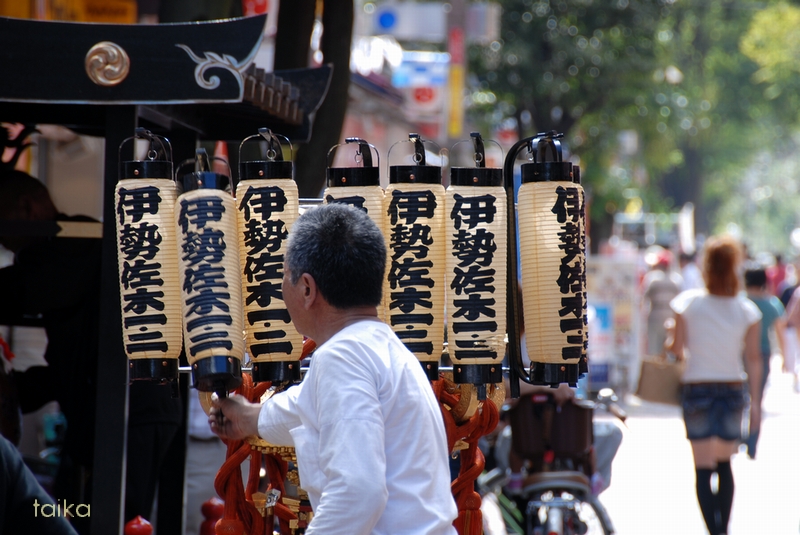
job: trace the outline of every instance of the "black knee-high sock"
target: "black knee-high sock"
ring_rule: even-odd
[[[717,507],[720,513],[721,522],[718,528],[718,533],[727,533],[727,529],[730,517],[732,507],[734,492],[734,481],[730,461],[718,463],[716,471],[718,475],[718,492],[716,496],[717,502]]]
[[[716,498],[711,489],[711,476],[715,470],[710,469],[696,468],[696,489],[698,500],[704,520],[711,535],[718,535],[716,516],[717,505]]]

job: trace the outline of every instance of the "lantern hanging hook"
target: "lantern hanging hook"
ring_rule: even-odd
[[[154,160],[158,158],[159,151],[154,146],[157,142],[161,147],[165,158],[172,161],[172,146],[167,151],[167,146],[170,144],[166,137],[159,136],[141,127],[136,127],[136,133],[138,137],[142,137],[146,139],[150,142],[150,147],[147,153],[147,158],[150,160]],[[168,141],[166,146],[163,141]]]
[[[367,141],[363,139],[355,137],[349,137],[345,139],[346,144],[357,143],[358,147],[354,156],[356,163],[363,163],[363,167],[372,167],[371,147]]]
[[[335,145],[329,149],[326,159],[328,167],[331,167],[332,162],[332,158],[339,147],[348,144],[357,143],[357,148],[353,158],[357,164],[362,164],[363,167],[373,167],[373,162],[372,151],[374,151],[378,161],[378,168],[380,164],[380,155],[376,147],[365,140],[357,137],[347,137],[345,140],[345,144],[339,144]]]
[[[266,141],[267,145],[266,153],[266,157],[268,161],[274,161],[280,152],[281,160],[282,158],[282,151],[276,150],[275,147],[276,141],[270,129],[263,127],[258,129],[258,135],[262,137]]]
[[[151,162],[156,162],[163,153],[163,160],[172,165],[173,159],[172,147],[168,138],[155,134],[141,126],[134,129],[134,135],[127,138],[123,139],[118,148],[118,157],[120,178],[122,178],[122,174],[124,166],[123,153],[123,149],[128,142],[132,141],[131,156],[134,161],[136,160],[136,153],[135,140],[140,139],[147,140],[149,144],[146,156],[146,161]]]
[[[258,129],[258,134],[251,135],[242,140],[239,146],[239,160],[242,161],[241,152],[245,143],[253,139],[259,139],[266,142],[265,158],[271,162],[280,161],[284,161],[281,139],[285,140],[286,144],[289,145],[290,153],[290,159],[293,159],[293,147],[290,140],[286,136],[272,132],[269,128],[263,127]]]
[[[415,164],[420,165],[426,165],[425,149],[421,139],[420,135],[416,133],[409,133],[409,139],[414,145],[414,151],[413,160]]]
[[[562,147],[559,139],[563,138],[564,134],[551,129],[551,131],[538,133],[534,141],[536,142],[536,159],[537,163],[543,163],[548,161],[555,162],[559,162],[563,161],[562,152]]]
[[[290,157],[293,158],[293,147],[289,139],[285,136],[273,132],[268,128],[262,127],[258,129],[258,135],[250,136],[243,141],[242,144],[251,138],[257,137],[261,137],[266,141],[267,145],[266,156],[269,161],[284,161],[283,154],[279,137],[285,139],[290,148]]]
[[[460,146],[471,144],[471,149],[470,156],[475,168],[484,169],[491,160],[487,155],[487,149],[491,149],[491,145],[495,146],[502,161],[504,152],[501,146],[495,140],[484,140],[482,136],[479,132],[470,132],[470,139],[464,139],[457,142],[451,147],[450,153],[451,165],[460,158],[462,160],[466,159],[467,152],[462,149],[459,150]]]
[[[228,186],[235,190],[231,177],[232,174],[229,162],[225,158],[217,157],[209,157],[206,149],[201,147],[195,149],[195,158],[183,160],[175,169],[175,180],[179,182],[184,175],[181,174],[183,168],[188,166],[194,163],[194,169],[193,173],[198,176],[212,172],[211,166],[213,161],[219,161],[224,163],[228,170],[228,175],[218,174],[228,179],[227,187]]]
[[[485,167],[485,149],[483,141],[480,132],[471,132],[470,135],[473,141],[474,150],[474,154],[473,158],[476,167],[483,168]]]
[[[399,145],[404,145],[410,142],[413,146],[413,153],[409,154],[412,165],[416,166],[427,167],[427,153],[437,155],[443,163],[449,154],[431,140],[424,139],[417,133],[408,133],[408,140],[401,140],[396,142],[389,148],[387,156],[387,165],[391,175],[392,163],[392,151]],[[403,151],[403,160],[405,160],[407,152]],[[433,163],[432,167],[440,167]],[[426,149],[428,143],[431,147]]]
[[[147,160],[155,161],[162,152],[165,160],[172,161],[172,150],[170,142],[166,137],[155,134],[148,130],[142,127],[137,127],[134,132],[134,136],[128,137],[121,142],[118,151],[118,161],[122,162],[122,147],[129,141],[137,139],[143,139],[148,141],[149,145],[147,155]]]
[[[137,127],[135,130],[135,136],[139,138],[147,139],[150,143],[147,155],[148,160],[156,160],[160,151],[154,147],[157,142],[163,152],[165,157],[171,160],[171,150],[167,152],[167,148],[162,140],[167,139],[154,134],[150,131],[142,127]]]

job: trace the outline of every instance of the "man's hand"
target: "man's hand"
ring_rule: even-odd
[[[234,395],[228,398],[217,399],[215,395],[208,416],[208,420],[211,430],[223,439],[232,440],[241,440],[249,436],[258,435],[258,421],[261,405],[248,402],[242,395]]]

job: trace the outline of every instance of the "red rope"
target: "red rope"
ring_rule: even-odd
[[[460,451],[460,468],[459,475],[451,484],[451,489],[457,505],[459,513],[454,525],[460,535],[479,535],[483,533],[481,506],[481,497],[474,489],[475,481],[485,467],[485,458],[477,446],[479,438],[493,432],[499,420],[498,409],[490,399],[483,401],[482,406],[466,421],[458,423],[447,407],[455,407],[461,396],[447,391],[445,379],[441,379],[432,383],[436,396],[439,401],[445,424],[449,451],[453,451],[456,442],[460,440],[468,444],[468,448]]]
[[[224,501],[224,514],[215,527],[216,535],[272,535],[273,515],[267,514],[263,517],[253,502],[252,495],[258,491],[263,458],[269,480],[268,494],[271,489],[279,490],[282,496],[286,495],[284,481],[288,471],[288,463],[282,460],[279,455],[265,454],[252,448],[246,440],[223,440],[227,446],[227,458],[219,470],[215,480],[215,490]],[[243,374],[243,384],[234,392],[257,404],[265,392],[271,386],[271,382],[264,382],[254,385],[250,374]],[[282,535],[291,535],[290,520],[297,520],[297,515],[279,500],[274,506],[274,516],[278,517]],[[246,489],[241,476],[241,462],[250,457],[250,467]],[[311,353],[316,346],[313,340],[305,339],[301,359]]]
[[[244,533],[251,535],[269,535],[272,531],[265,531],[267,527],[261,514],[253,503],[252,494],[258,490],[262,453],[252,449],[249,443],[243,440],[224,440],[227,446],[227,458],[219,470],[215,482],[215,490],[224,501],[224,513],[216,527],[216,535],[240,535]],[[234,392],[253,402],[258,402],[271,383],[266,382],[253,385],[251,376],[245,373],[242,385]],[[246,490],[242,481],[240,464],[249,457],[250,459],[250,471]]]

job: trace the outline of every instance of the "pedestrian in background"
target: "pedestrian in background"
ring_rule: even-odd
[[[795,392],[800,392],[800,287],[794,290],[786,308],[786,324],[787,326],[785,334],[786,348],[783,361],[783,371],[792,374],[793,378],[793,385]]]
[[[696,262],[696,253],[681,252],[679,256],[679,262],[680,270],[683,282],[682,286],[682,290],[701,289],[705,287],[701,271]]]
[[[779,289],[786,277],[787,273],[787,264],[785,263],[781,254],[774,254],[775,263],[766,268],[766,274],[768,282],[768,291],[773,295],[780,295]]]
[[[652,267],[643,280],[643,297],[648,307],[647,314],[647,355],[659,355],[663,353],[666,336],[665,321],[673,316],[670,301],[681,292],[683,281],[681,276],[676,272],[672,270],[673,255],[669,250],[663,249],[646,259]]]
[[[762,313],[760,343],[760,351],[762,360],[761,395],[759,399],[751,398],[751,403],[763,405],[763,396],[770,370],[770,364],[773,351],[771,341],[773,335],[777,341],[781,355],[785,355],[786,345],[784,341],[785,321],[784,307],[779,298],[770,293],[767,284],[767,277],[765,269],[758,267],[752,267],[745,270],[744,277],[746,294],[749,299],[754,302]],[[747,452],[751,460],[755,458],[760,429],[751,427],[747,439]]]
[[[705,245],[702,271],[707,289],[683,291],[670,303],[675,315],[674,329],[669,332],[665,348],[687,363],[682,378],[683,386],[682,407],[687,436],[690,442],[695,465],[697,498],[710,535],[727,534],[734,494],[734,482],[730,459],[737,450],[741,439],[742,419],[749,392],[754,400],[760,399],[762,362],[760,354],[761,313],[756,305],[739,292],[739,279],[737,273],[742,261],[742,246],[730,236],[708,238]],[[750,409],[750,427],[760,427],[761,405],[753,402]],[[711,480],[714,473],[718,476],[717,492],[712,491]]]

